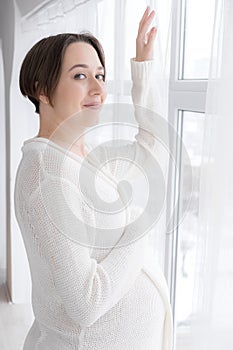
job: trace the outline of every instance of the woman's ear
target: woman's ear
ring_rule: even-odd
[[[47,96],[42,93],[40,94],[39,94],[38,98],[40,102],[48,105],[49,104],[49,100]]]
[[[46,96],[42,90],[39,92],[38,91],[38,81],[36,81],[35,85],[38,95],[38,99],[41,103],[48,104],[49,104],[49,100],[47,96]]]

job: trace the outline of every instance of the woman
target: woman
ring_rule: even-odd
[[[24,350],[60,350],[73,349],[98,350],[103,349],[116,350],[123,349],[138,350],[155,349],[159,350],[172,349],[171,315],[166,284],[161,271],[152,272],[146,262],[147,241],[146,236],[126,245],[121,245],[128,231],[123,229],[127,214],[121,211],[104,219],[104,226],[109,227],[111,240],[116,249],[105,249],[111,245],[103,239],[105,232],[98,228],[97,221],[103,221],[103,216],[99,217],[83,198],[79,188],[81,181],[83,190],[93,205],[95,201],[90,190],[92,168],[89,163],[82,179],[80,175],[81,167],[87,156],[88,150],[84,142],[84,137],[79,137],[67,153],[67,147],[70,143],[71,124],[65,125],[69,117],[78,113],[81,121],[80,113],[91,112],[94,117],[104,102],[106,97],[104,53],[97,39],[88,34],[61,34],[40,40],[27,54],[22,65],[20,75],[20,91],[31,100],[40,116],[40,128],[37,136],[24,142],[22,159],[18,169],[15,187],[15,211],[27,252],[32,280],[32,303],[35,319],[25,341]],[[153,67],[153,47],[156,31],[155,27],[148,31],[155,13],[147,8],[140,22],[136,44],[136,58],[131,60],[132,77],[133,81],[132,95],[135,105],[145,101],[147,107],[153,107],[153,91],[150,87]],[[105,175],[99,176],[99,191],[111,200],[113,184]],[[121,163],[116,161],[109,171],[114,169],[114,177],[122,170]],[[144,154],[138,137],[137,152]],[[124,203],[122,192],[118,188],[120,200]],[[77,135],[77,129],[73,134]]]

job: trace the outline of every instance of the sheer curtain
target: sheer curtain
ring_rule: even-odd
[[[156,66],[154,80],[154,89],[156,89],[156,112],[160,114],[165,120],[168,120],[168,93],[169,79],[170,57],[169,45],[170,39],[171,0],[103,0],[100,6],[99,17],[99,37],[104,44],[107,60],[111,62],[112,67],[107,65],[107,78],[109,85],[109,90],[108,103],[132,103],[130,95],[131,82],[130,79],[130,58],[135,57],[135,48],[138,25],[142,15],[148,5],[156,11],[156,17],[152,25],[156,25],[158,29],[154,50],[154,58]],[[159,263],[162,268],[164,267],[166,232],[166,210],[164,209],[160,218],[153,229],[150,233],[151,245],[154,255],[155,263]],[[109,38],[109,33],[111,33],[114,43]],[[113,22],[109,21],[113,13]]]
[[[216,8],[213,40],[210,72],[208,84],[205,121],[204,139],[202,161],[201,182],[200,193],[198,251],[194,294],[195,298],[193,306],[194,316],[191,326],[192,336],[191,349],[200,350],[231,349],[233,342],[233,221],[233,111],[233,100],[232,96],[233,86],[233,67],[232,63],[233,51],[233,0],[216,0]]]

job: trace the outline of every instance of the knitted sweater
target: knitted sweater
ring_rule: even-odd
[[[172,320],[166,283],[161,270],[150,258],[149,250],[148,235],[143,236],[133,242],[124,245],[127,232],[124,228],[128,217],[124,211],[120,211],[110,216],[98,216],[84,200],[80,193],[78,180],[83,158],[72,152],[65,151],[61,146],[42,137],[35,137],[24,142],[22,149],[23,155],[17,171],[15,187],[15,212],[24,242],[30,267],[32,286],[32,304],[35,320],[24,342],[24,350],[168,350],[172,349]],[[154,61],[136,62],[132,58],[131,67],[133,84],[132,97],[135,105],[142,105],[151,109],[155,108],[156,99],[152,85],[153,78]],[[115,190],[112,179],[116,179],[127,172],[127,166],[119,160],[115,160],[103,175],[99,175],[98,194],[110,202]],[[129,154],[146,158],[146,145],[151,148],[151,139],[146,133],[138,132],[135,143],[125,148]],[[96,245],[95,228],[101,226],[114,231],[111,243],[117,243],[117,248],[108,247],[102,248],[100,244]],[[150,127],[153,131],[153,121],[137,115],[139,124],[151,123]],[[103,147],[102,157],[110,160],[108,152]],[[90,163],[85,176],[88,190],[88,171],[92,171]],[[119,198],[124,203],[123,196],[118,187]],[[130,218],[135,217],[131,209]],[[100,236],[98,242],[102,241]]]

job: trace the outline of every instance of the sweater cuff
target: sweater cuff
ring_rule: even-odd
[[[141,61],[142,62],[136,61],[135,62],[135,58],[131,58],[130,60],[131,64],[131,75],[133,80],[136,79],[150,80],[148,79],[155,74],[155,60]]]

